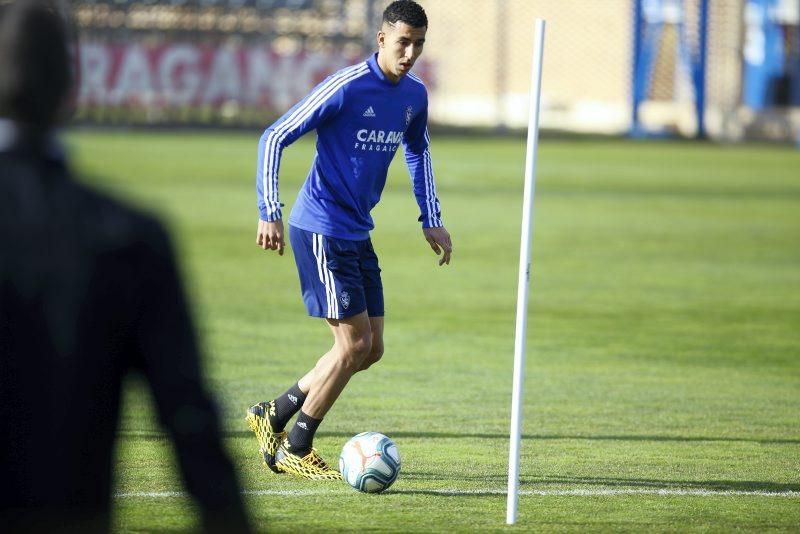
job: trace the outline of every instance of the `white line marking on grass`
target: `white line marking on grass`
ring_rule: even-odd
[[[578,496],[585,497],[643,495],[666,496],[721,497],[736,496],[800,498],[800,491],[757,491],[735,490],[687,489],[654,489],[564,489],[524,490],[520,491],[520,496]],[[391,493],[419,493],[449,496],[491,495],[506,495],[506,491],[497,489],[473,490],[422,489],[418,490],[396,491]],[[246,495],[265,496],[294,496],[327,495],[342,492],[318,490],[247,490],[242,492]],[[167,491],[165,492],[122,492],[114,495],[116,499],[137,498],[163,498],[186,497],[190,496],[185,492]]]
[[[114,494],[114,498],[120,499],[129,498],[161,498],[184,497],[189,497],[188,493],[184,492],[168,491],[170,492],[123,492]]]

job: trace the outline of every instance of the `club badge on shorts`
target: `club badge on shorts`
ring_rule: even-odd
[[[347,291],[343,291],[340,296],[341,302],[345,310],[348,309],[351,300],[350,297],[349,293]]]

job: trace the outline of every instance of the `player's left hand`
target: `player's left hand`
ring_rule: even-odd
[[[447,264],[449,265],[453,248],[450,235],[444,227],[436,227],[432,228],[424,228],[423,233],[427,242],[429,243],[433,251],[438,255],[443,255],[439,262],[440,266]]]

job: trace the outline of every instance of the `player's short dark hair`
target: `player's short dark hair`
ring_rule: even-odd
[[[424,9],[418,4],[412,0],[396,0],[387,6],[383,13],[383,23],[395,24],[399,21],[415,28],[428,27],[428,20]]]
[[[0,7],[0,117],[9,118],[40,130],[48,129],[58,122],[72,88],[73,76],[68,45],[68,32],[66,22],[53,3],[47,0],[18,0]]]

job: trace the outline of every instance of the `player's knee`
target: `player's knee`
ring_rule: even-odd
[[[369,352],[358,369],[357,372],[363,371],[367,369],[382,358],[384,351],[384,349],[382,340],[375,336],[373,336],[371,347]]]
[[[371,351],[372,345],[372,336],[370,332],[366,332],[349,339],[345,342],[341,354],[341,363],[347,367],[351,367],[356,370],[360,369],[363,363],[368,357]]]
[[[363,365],[362,369],[366,369],[372,365],[378,362],[382,357],[384,353],[384,349],[382,341],[373,340],[372,346],[370,351]]]
[[[374,355],[371,353],[364,361],[358,371],[363,371],[369,369],[372,365],[376,363],[381,359],[381,355]]]

